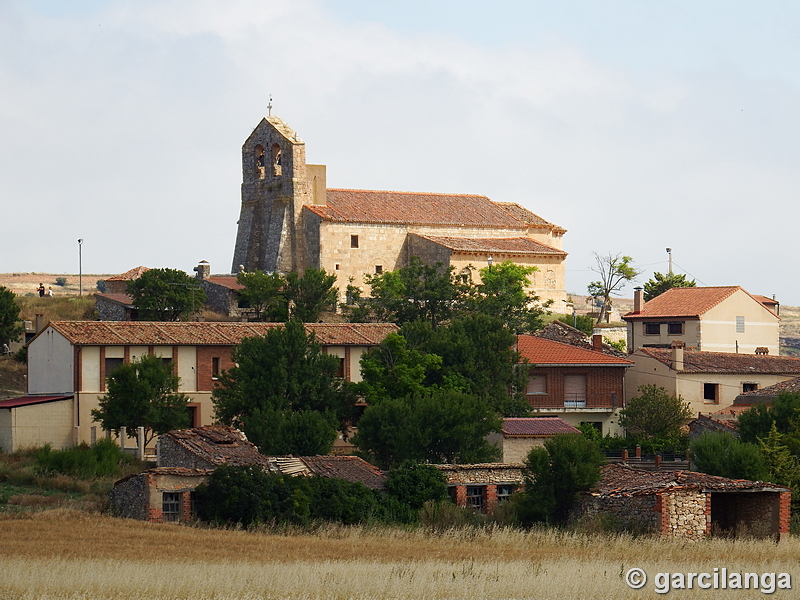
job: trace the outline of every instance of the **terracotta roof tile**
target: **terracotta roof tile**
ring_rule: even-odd
[[[271,329],[283,326],[279,323],[203,322],[164,322],[58,321],[53,321],[48,325],[60,333],[70,342],[77,345],[234,345],[240,343],[243,338],[264,335]],[[390,332],[398,331],[397,325],[384,323],[310,323],[305,325],[307,331],[315,334],[316,341],[324,345],[379,345]]]
[[[784,487],[759,481],[737,480],[684,470],[672,471],[650,471],[617,464],[608,464],[602,467],[601,479],[592,493],[596,495],[613,496],[623,496],[642,495],[669,490],[678,490],[691,489],[701,491],[734,491],[738,490],[757,491],[789,491]]]
[[[203,280],[214,284],[219,285],[227,288],[233,290],[237,290],[244,289],[244,286],[238,283],[237,282],[237,276],[210,276]]]
[[[561,321],[555,320],[550,323],[540,330],[533,333],[534,336],[579,347],[590,350],[594,350],[593,345],[585,333]],[[604,341],[602,347],[604,353],[613,355],[622,358],[626,357],[627,353],[618,350]]]
[[[260,466],[268,470],[269,464],[267,457],[260,454],[256,446],[245,437],[244,433],[234,428],[225,426],[215,425],[182,430],[176,430],[163,434],[162,438],[169,438],[197,457],[213,465]]]
[[[684,367],[682,372],[689,373],[744,374],[800,374],[800,358],[764,355],[709,352],[684,350]],[[672,368],[672,350],[659,348],[641,348],[635,353],[649,356]]]
[[[0,400],[0,409],[5,409],[16,408],[22,406],[41,404],[57,401],[72,399],[73,395],[30,395],[15,398],[11,398]]]
[[[132,297],[127,294],[117,293],[114,294],[110,293],[98,293],[100,292],[94,294],[95,297],[101,299],[101,301],[108,301],[113,303],[122,305],[129,308],[133,308],[133,301]]]
[[[517,220],[529,226],[561,229],[520,205],[516,203],[506,202],[496,202],[494,203],[510,214]]]
[[[526,229],[526,224],[485,196],[387,191],[331,189],[326,190],[326,205],[306,205],[306,208],[326,220],[359,223],[419,224],[433,225],[516,228],[522,230]]]
[[[759,398],[770,397],[777,397],[781,392],[796,393],[800,392],[800,377],[796,377],[770,386],[743,393],[738,396],[735,401],[736,404],[746,404],[749,398],[752,403],[760,403]]]
[[[632,312],[623,315],[624,320],[632,320],[654,318],[697,318],[723,301],[736,292],[740,290],[749,295],[758,303],[764,305],[740,286],[722,286],[718,287],[700,287],[672,288],[646,303],[638,313]]]
[[[507,436],[521,436],[540,437],[557,435],[562,434],[579,434],[580,431],[559,417],[530,417],[526,418],[504,418],[501,432]]]
[[[634,364],[629,360],[612,355],[532,335],[518,335],[517,351],[532,364],[541,366],[564,365],[620,366],[625,367]]]
[[[303,456],[298,457],[308,468],[311,473],[323,477],[343,479],[352,482],[360,482],[370,489],[383,489],[385,485],[385,476],[380,470],[364,460],[355,456]]]
[[[105,279],[105,281],[128,281],[133,280],[138,278],[145,272],[149,271],[150,268],[142,266],[138,266],[124,273],[112,276]]]
[[[533,255],[566,256],[566,252],[538,242],[530,238],[523,237],[505,238],[468,238],[414,234],[457,252],[466,252],[506,254]]]

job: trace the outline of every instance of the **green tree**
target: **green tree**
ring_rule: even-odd
[[[591,316],[582,314],[580,315],[568,315],[560,316],[557,320],[573,327],[583,332],[588,336],[592,336],[595,325],[595,321]]]
[[[399,325],[419,320],[428,322],[434,328],[447,321],[450,317],[456,304],[463,293],[463,287],[454,276],[452,267],[446,268],[440,262],[433,265],[424,264],[419,257],[413,256],[408,265],[397,270],[367,276],[366,281],[372,290],[368,304],[376,320],[386,322],[393,322]]]
[[[630,434],[652,440],[667,442],[682,437],[682,429],[694,415],[688,403],[681,398],[670,395],[665,388],[652,384],[648,384],[638,387],[639,396],[631,398],[624,409],[620,411],[619,424]]]
[[[690,454],[693,467],[700,472],[735,479],[765,480],[769,474],[763,455],[758,446],[740,441],[730,434],[719,432],[706,432],[690,442]]]
[[[580,434],[554,436],[547,440],[543,446],[533,448],[526,459],[524,471],[525,485],[524,491],[515,506],[518,520],[524,524],[543,522],[561,525],[566,524],[581,491],[588,490],[598,482],[600,477],[600,467],[606,460],[595,442]]]
[[[19,317],[20,309],[17,303],[15,294],[4,286],[0,286],[0,346],[15,340],[20,336],[23,330],[22,323]]]
[[[773,423],[769,433],[763,439],[759,439],[759,446],[769,474],[766,480],[792,489],[792,511],[797,512],[800,508],[800,459],[790,451],[784,442],[785,435],[779,433],[775,424]]]
[[[99,408],[91,411],[93,420],[99,422],[104,429],[113,431],[118,434],[122,426],[126,427],[129,434],[133,434],[137,427],[145,427],[145,443],[149,443],[154,437],[172,430],[188,427],[190,422],[187,404],[189,398],[184,394],[177,392],[180,379],[173,371],[173,364],[153,355],[144,355],[138,360],[122,364],[111,373],[107,381],[107,394],[99,399]]]
[[[608,321],[609,312],[612,305],[612,296],[623,288],[625,284],[642,273],[632,266],[633,258],[619,254],[613,255],[609,253],[603,256],[595,252],[594,254],[596,265],[592,270],[600,276],[600,280],[591,282],[588,287],[588,295],[602,300],[602,305],[596,323],[601,323],[604,319]]]
[[[668,290],[675,287],[683,288],[696,286],[696,280],[686,280],[686,275],[670,273],[665,275],[658,272],[654,272],[653,277],[644,284],[644,300],[649,301]]]
[[[206,299],[206,295],[197,279],[189,276],[183,271],[167,268],[149,269],[138,278],[127,282],[127,293],[131,296],[133,305],[138,311],[140,320],[159,321],[171,321],[188,320],[202,309]]]
[[[239,297],[243,304],[255,311],[257,321],[284,322],[288,319],[288,302],[283,293],[285,281],[281,274],[276,272],[267,274],[260,270],[246,272],[242,271],[237,274],[237,283],[245,287],[239,293]]]
[[[794,392],[781,392],[771,405],[758,404],[741,414],[738,419],[740,436],[743,441],[755,444],[768,436],[774,422],[778,433],[783,435],[784,444],[796,455],[800,451],[799,428],[800,410],[800,393]]]
[[[307,334],[302,323],[290,320],[283,326],[270,330],[265,336],[245,338],[232,352],[232,358],[236,366],[220,375],[219,385],[212,394],[216,417],[221,423],[242,428],[248,437],[264,454],[306,454],[311,447],[317,451],[312,454],[327,454],[336,435],[337,428],[342,428],[351,417],[355,399],[347,385],[337,377],[339,358],[324,353],[312,334]],[[295,413],[315,413],[301,415]]]
[[[338,294],[338,289],[334,287],[336,280],[336,274],[327,274],[324,269],[309,268],[305,270],[302,276],[293,271],[287,274],[285,278],[286,284],[285,296],[289,303],[289,315],[291,319],[306,323],[319,321],[319,316],[322,311],[331,310],[335,307]]]
[[[426,501],[431,501],[437,502],[447,497],[446,479],[442,471],[429,464],[423,464],[411,461],[406,461],[387,471],[386,477],[386,490],[388,494],[394,497],[403,504],[415,509],[420,509]]]
[[[481,283],[473,287],[466,302],[466,311],[499,317],[508,329],[516,333],[527,333],[540,329],[544,325],[541,318],[544,313],[544,308],[539,302],[539,297],[527,290],[530,285],[529,276],[538,270],[535,266],[520,266],[508,260],[498,265],[482,268],[480,272]]]
[[[498,457],[497,447],[489,444],[485,438],[490,432],[499,430],[501,422],[486,403],[470,395],[451,390],[432,390],[432,391],[403,398],[391,398],[368,406],[358,423],[358,431],[352,442],[363,452],[369,455],[383,468],[388,468],[408,460],[420,462],[447,463],[463,463],[490,462]]]

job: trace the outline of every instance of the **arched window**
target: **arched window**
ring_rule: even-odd
[[[272,158],[273,172],[274,176],[282,176],[281,156],[282,152],[280,146],[275,142],[271,147],[271,154]]]
[[[254,152],[254,156],[256,172],[258,179],[264,179],[265,175],[265,160],[266,162],[265,150],[263,146],[259,144],[255,146]]]

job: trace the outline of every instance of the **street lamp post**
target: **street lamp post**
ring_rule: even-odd
[[[489,270],[491,271],[493,260],[493,259],[492,255],[489,255],[487,259],[488,267]]]
[[[78,241],[79,249],[79,296],[82,296],[82,247],[83,239],[79,237]]]

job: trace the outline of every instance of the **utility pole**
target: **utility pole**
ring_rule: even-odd
[[[82,247],[83,239],[79,237],[78,241],[79,249],[79,296],[82,296]]]
[[[673,275],[673,264],[672,253],[672,249],[668,247],[667,249],[666,247],[666,252],[668,253],[669,261],[669,270],[668,272],[670,276]]]

